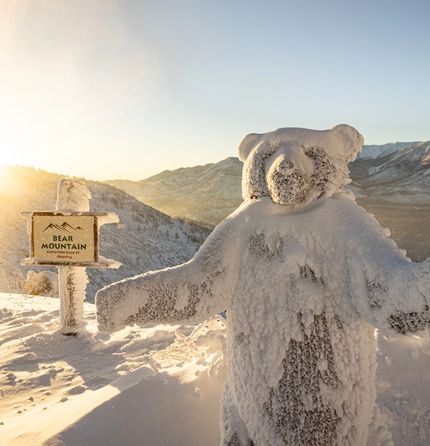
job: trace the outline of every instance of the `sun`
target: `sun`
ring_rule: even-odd
[[[6,188],[9,181],[10,171],[10,167],[6,165],[2,164],[0,159],[0,192],[1,192]]]
[[[18,177],[12,166],[3,164],[0,164],[0,195],[4,196],[7,195],[11,195],[15,193],[22,188]]]

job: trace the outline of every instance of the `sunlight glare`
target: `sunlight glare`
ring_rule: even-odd
[[[19,189],[21,189],[19,178],[15,175],[13,171],[13,167],[5,164],[0,164],[0,195],[5,196],[10,194],[17,193]]]

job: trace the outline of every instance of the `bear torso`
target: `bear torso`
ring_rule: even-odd
[[[247,225],[247,232],[241,234],[241,256],[238,272],[238,282],[228,313],[228,350],[231,391],[239,414],[256,445],[304,445],[308,446],[351,445],[365,445],[375,397],[375,350],[373,328],[358,317],[348,296],[345,262],[338,256],[343,250],[339,242],[338,229],[324,224],[330,220],[330,212],[341,208],[347,198],[328,199],[303,211],[289,212],[269,200],[252,203],[243,212]]]

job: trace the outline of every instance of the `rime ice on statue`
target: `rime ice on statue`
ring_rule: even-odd
[[[341,125],[325,131],[288,128],[265,134],[248,134],[239,147],[240,158],[244,161],[243,184],[244,204],[218,226],[191,261],[177,267],[148,273],[116,283],[99,291],[97,297],[98,321],[102,330],[113,331],[132,323],[163,322],[199,322],[227,308],[228,354],[229,373],[222,402],[222,445],[276,446],[280,445],[327,446],[366,445],[371,421],[375,410],[375,373],[376,363],[374,327],[392,327],[403,333],[424,328],[429,324],[430,262],[413,264],[387,235],[374,218],[365,212],[342,187],[349,182],[348,162],[356,157],[362,146],[362,137],[353,127]]]

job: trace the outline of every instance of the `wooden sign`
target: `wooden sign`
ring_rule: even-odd
[[[98,236],[97,217],[94,215],[68,215],[55,212],[34,212],[32,216],[31,227],[31,256],[36,260],[38,264],[50,264],[54,265],[61,264],[89,264],[98,262]]]
[[[118,215],[112,212],[89,212],[91,192],[83,182],[70,179],[61,179],[58,185],[56,211],[25,211],[20,213],[27,221],[27,233],[29,237],[30,257],[22,260],[21,265],[29,267],[44,265],[55,265],[58,270],[58,282],[60,309],[59,313],[60,321],[59,331],[65,335],[76,335],[85,329],[83,305],[85,297],[85,290],[88,279],[85,268],[119,268],[122,263],[99,255],[98,239],[100,226],[107,224],[119,222]]]

